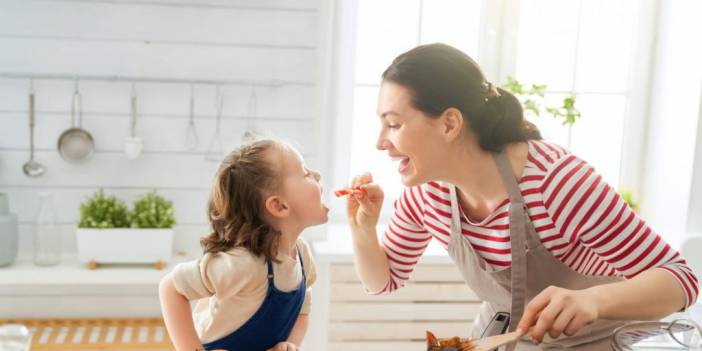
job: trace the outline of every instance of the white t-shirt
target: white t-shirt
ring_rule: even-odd
[[[265,299],[268,287],[266,258],[255,256],[246,249],[241,247],[213,254],[209,253],[199,259],[179,264],[172,270],[175,289],[189,300],[199,300],[193,311],[193,319],[198,336],[203,343],[214,341],[227,335],[238,329],[255,314]],[[280,263],[273,262],[274,282],[277,289],[287,292],[297,289],[302,281],[302,273],[296,254],[295,259],[285,255],[277,257]],[[308,244],[300,237],[297,246],[300,251],[304,265],[307,289],[303,306],[300,314],[309,314],[311,302],[310,289],[316,278],[316,269]]]

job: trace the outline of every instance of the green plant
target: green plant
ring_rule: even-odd
[[[638,202],[635,195],[633,191],[627,190],[621,190],[620,193],[622,197],[622,199],[633,209],[631,210],[637,211],[638,209]]]
[[[543,111],[558,119],[562,120],[562,124],[572,126],[581,115],[579,111],[575,106],[576,98],[574,94],[570,94],[563,99],[560,106],[544,106],[545,93],[547,86],[543,85],[533,84],[529,85],[521,83],[511,76],[507,76],[506,82],[502,86],[502,88],[509,91],[519,99],[523,106],[525,111],[533,113],[536,116],[540,116]]]
[[[80,205],[80,221],[77,227],[84,228],[97,228],[101,229],[110,228],[125,228],[130,226],[130,213],[125,203],[114,196],[105,195],[103,190],[99,189],[93,196]]]
[[[155,190],[142,196],[136,200],[133,205],[133,226],[139,228],[172,228],[176,222],[175,219],[173,206],[172,202],[157,194]]]

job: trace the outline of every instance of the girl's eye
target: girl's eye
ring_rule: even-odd
[[[386,126],[390,129],[396,129],[400,126],[397,124],[389,124]]]

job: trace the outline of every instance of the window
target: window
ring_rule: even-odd
[[[523,1],[451,0],[357,0],[354,18],[344,30],[355,31],[352,71],[351,96],[339,96],[348,100],[351,135],[350,145],[341,146],[336,152],[340,159],[350,156],[350,164],[346,169],[351,175],[371,170],[377,181],[383,185],[387,198],[382,216],[386,219],[391,213],[392,200],[396,199],[403,188],[393,164],[384,153],[378,151],[375,146],[380,125],[376,111],[380,75],[397,55],[419,44],[434,42],[443,42],[463,50],[480,63],[489,79],[498,85],[511,75],[521,82],[548,85],[546,99],[555,103],[570,93],[576,94],[576,106],[583,115],[571,129],[549,116],[527,117],[540,128],[544,137],[565,147],[591,164],[616,188],[620,183],[623,148],[629,147],[625,130],[633,104],[645,103],[641,98],[631,99],[632,73],[636,57],[641,49],[637,45],[641,34],[638,15],[642,12],[638,1],[628,0],[614,2],[602,0],[527,0]],[[642,111],[637,104],[633,110]]]
[[[517,45],[514,74],[517,80],[548,85],[547,100],[555,101],[572,92],[576,95],[576,105],[583,116],[573,125],[572,132],[559,121],[547,116],[530,118],[541,130],[545,138],[555,141],[590,163],[614,187],[618,186],[624,123],[627,111],[629,78],[633,63],[632,54],[637,39],[635,30],[637,23],[638,1],[570,0],[521,0],[518,16]]]
[[[390,216],[393,200],[399,196],[403,187],[395,167],[386,154],[379,151],[375,147],[380,127],[376,109],[381,74],[397,55],[423,43],[443,42],[456,47],[472,55],[477,52],[480,22],[481,1],[475,0],[433,0],[429,1],[415,0],[359,0],[357,12],[356,52],[355,74],[354,78],[351,149],[351,174],[356,174],[366,171],[372,171],[377,182],[383,185],[386,199],[382,217]]]

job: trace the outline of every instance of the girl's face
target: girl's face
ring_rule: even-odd
[[[281,154],[281,168],[282,176],[284,180],[282,184],[282,195],[289,207],[290,214],[289,218],[297,221],[303,227],[313,226],[327,222],[329,209],[322,203],[322,186],[320,182],[321,177],[319,173],[310,169],[306,166],[302,157],[298,152],[291,147],[284,147],[280,150]]]
[[[447,144],[443,131],[444,125],[441,118],[431,118],[411,104],[412,93],[410,89],[395,83],[386,81],[381,84],[377,111],[381,124],[381,128],[376,147],[382,151],[387,151],[388,156],[398,164],[397,169],[401,176],[402,183],[406,186],[413,186],[437,179],[438,172],[443,162],[443,154]]]

